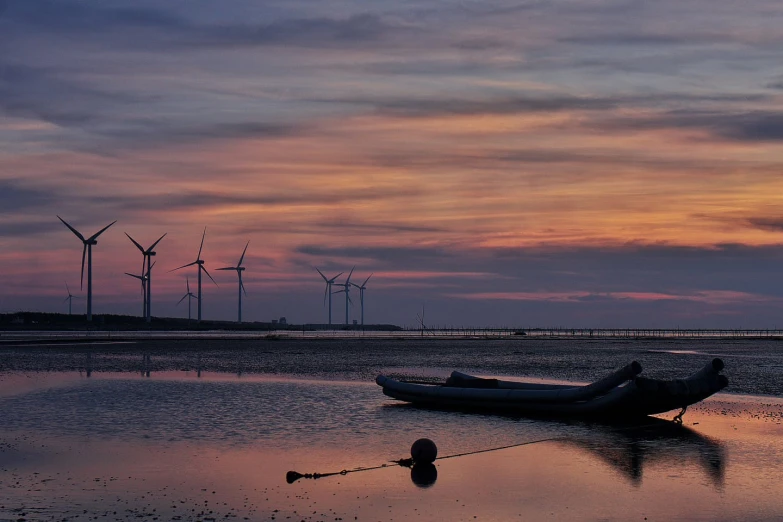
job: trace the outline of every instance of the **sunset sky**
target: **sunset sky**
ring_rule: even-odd
[[[413,325],[424,304],[429,325],[615,327],[783,327],[783,12],[779,0],[533,0],[529,1],[363,0],[0,0],[0,311],[34,310],[67,312],[65,282],[78,295],[82,244],[55,216],[60,215],[87,236],[116,219],[94,248],[94,313],[142,313],[138,282],[123,273],[141,271],[141,256],[123,232],[147,246],[164,233],[153,275],[153,315],[187,316],[186,304],[175,306],[196,270],[168,271],[195,259],[205,226],[204,260],[220,286],[204,285],[204,318],[236,318],[236,274],[213,269],[236,264],[247,240],[245,321],[286,317],[291,322],[327,322],[318,267],[331,276],[355,268],[357,284],[374,272],[366,293],[365,322]],[[334,296],[334,322],[344,322],[344,297]],[[350,318],[360,319],[357,292]]]

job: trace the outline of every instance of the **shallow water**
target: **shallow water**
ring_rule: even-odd
[[[106,346],[103,342],[69,343],[65,345],[31,346],[12,341],[0,343],[0,372],[89,370],[97,372],[182,370],[187,369],[239,374],[258,374],[371,382],[378,373],[406,376],[445,377],[453,370],[490,375],[534,377],[581,382],[592,381],[633,360],[639,361],[644,369],[643,375],[660,378],[686,377],[717,357],[725,361],[730,393],[783,396],[783,341],[775,339],[690,340],[686,339],[650,340],[617,339],[583,340],[519,339],[477,340],[452,339],[448,340],[408,339],[400,340],[346,339],[298,340],[225,340],[203,339],[181,340],[146,340]]]
[[[77,373],[5,377],[39,382],[37,388],[0,397],[4,426],[0,456],[0,520],[42,520],[75,518],[207,520],[221,518],[324,520],[476,519],[641,520],[778,520],[783,514],[783,483],[777,473],[783,463],[781,416],[783,401],[773,398],[764,406],[752,398],[717,399],[686,415],[688,428],[655,425],[644,428],[538,421],[499,416],[427,411],[398,405],[383,397],[376,386],[364,383],[255,378],[177,372],[148,377],[129,374],[86,377]],[[391,464],[387,468],[286,483],[285,472],[320,473],[372,466],[407,457],[411,442],[420,436],[436,440],[441,456],[546,439],[557,439],[495,451],[436,461],[436,481],[426,489],[413,484],[410,470]]]
[[[556,367],[555,361],[567,359],[566,346],[528,348],[531,354],[518,355],[508,346],[477,344],[419,349],[393,344],[385,348],[334,345],[325,355],[323,346],[297,345],[296,352],[275,344],[230,350],[209,345],[192,353],[176,347],[103,351],[58,349],[39,351],[6,350],[0,380],[0,520],[227,520],[550,520],[783,520],[783,398],[723,393],[687,411],[684,428],[653,419],[642,427],[534,420],[502,416],[420,410],[391,401],[364,375],[378,371],[417,376],[442,376],[455,368],[487,374],[513,374],[512,365]],[[649,345],[619,348],[581,347],[569,357],[580,369],[547,372],[538,367],[532,372],[543,378],[577,380],[590,369],[648,354]],[[412,441],[427,436],[437,443],[440,457],[514,445],[505,449],[436,460],[434,469],[407,469],[389,461],[408,457]],[[722,354],[733,385],[741,374],[769,371],[731,362],[731,358],[778,363],[772,351],[739,346],[713,348]],[[705,349],[674,347],[699,354],[650,353],[642,362],[648,369],[655,360],[686,375],[711,359]],[[385,464],[384,468],[286,483],[286,472],[323,473]],[[275,372],[254,373],[260,368],[275,368]]]

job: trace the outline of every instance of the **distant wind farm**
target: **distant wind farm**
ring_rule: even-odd
[[[360,285],[350,280],[356,268],[354,265],[343,283],[336,280],[345,272],[340,273],[328,279],[319,268],[315,268],[326,284],[324,295],[324,307],[328,307],[327,324],[332,326],[332,296],[336,294],[345,294],[345,325],[351,325],[350,309],[353,304],[350,293],[352,287],[359,291],[360,319],[354,320],[354,324],[365,325],[364,294],[372,274]],[[124,272],[124,274],[139,281],[142,299],[141,315],[147,323],[152,322],[152,270],[157,263],[151,259],[158,254],[155,249],[168,233],[164,233],[146,249],[126,231],[126,236],[142,255],[142,267],[140,273]],[[189,277],[186,277],[186,292],[176,304],[181,304],[186,298],[188,301],[188,320],[191,320],[191,300],[195,298],[197,305],[197,322],[203,321],[203,309],[202,272],[218,287],[218,283],[207,270],[202,256],[206,235],[205,226],[197,255],[194,261],[172,269],[168,272],[174,272],[193,266],[197,266],[197,295],[190,290]],[[83,286],[85,261],[87,266],[87,321],[92,321],[92,246],[97,244],[97,238],[117,222],[114,221],[86,239],[83,235],[59,216],[56,216],[83,242],[83,250],[81,270],[81,280]],[[220,271],[234,271],[237,275],[237,323],[243,323],[243,295],[248,296],[243,280],[243,274],[247,268],[243,265],[250,241],[248,240],[235,266],[228,266],[214,269]],[[66,282],[68,309],[69,316],[73,312],[72,301],[81,297],[72,294]],[[342,287],[337,291],[332,291],[333,286]]]

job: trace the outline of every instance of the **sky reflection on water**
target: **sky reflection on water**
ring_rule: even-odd
[[[4,374],[1,383],[27,382],[25,390],[0,395],[3,430],[0,436],[0,489],[4,490],[0,519],[46,519],[87,513],[121,520],[178,517],[182,520],[203,520],[205,516],[320,520],[353,519],[489,520],[592,519],[619,520],[778,520],[783,514],[783,483],[777,473],[783,463],[783,430],[778,418],[739,413],[750,403],[718,399],[686,414],[686,430],[654,421],[642,428],[520,419],[511,417],[421,410],[391,402],[374,384],[209,374],[197,379],[193,372],[154,373],[148,378],[133,374],[40,374],[36,377]],[[554,437],[558,440],[436,461],[437,479],[429,489],[412,483],[410,470],[392,464],[387,468],[286,484],[285,472],[320,473],[377,465],[408,456],[412,441],[425,436],[437,442],[440,457]]]

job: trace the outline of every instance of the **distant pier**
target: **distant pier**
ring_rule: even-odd
[[[213,340],[254,339],[276,340],[281,339],[352,339],[356,338],[398,340],[435,339],[513,339],[521,341],[526,339],[579,340],[636,339],[756,339],[783,340],[783,329],[695,329],[585,328],[442,328],[385,330],[356,328],[341,330],[297,328],[291,324],[287,329],[271,330],[224,329],[204,330],[137,330],[115,331],[100,330],[78,331],[0,331],[0,347],[9,344],[42,341],[56,342],[81,341],[114,343],[124,341],[148,340],[207,339]]]

